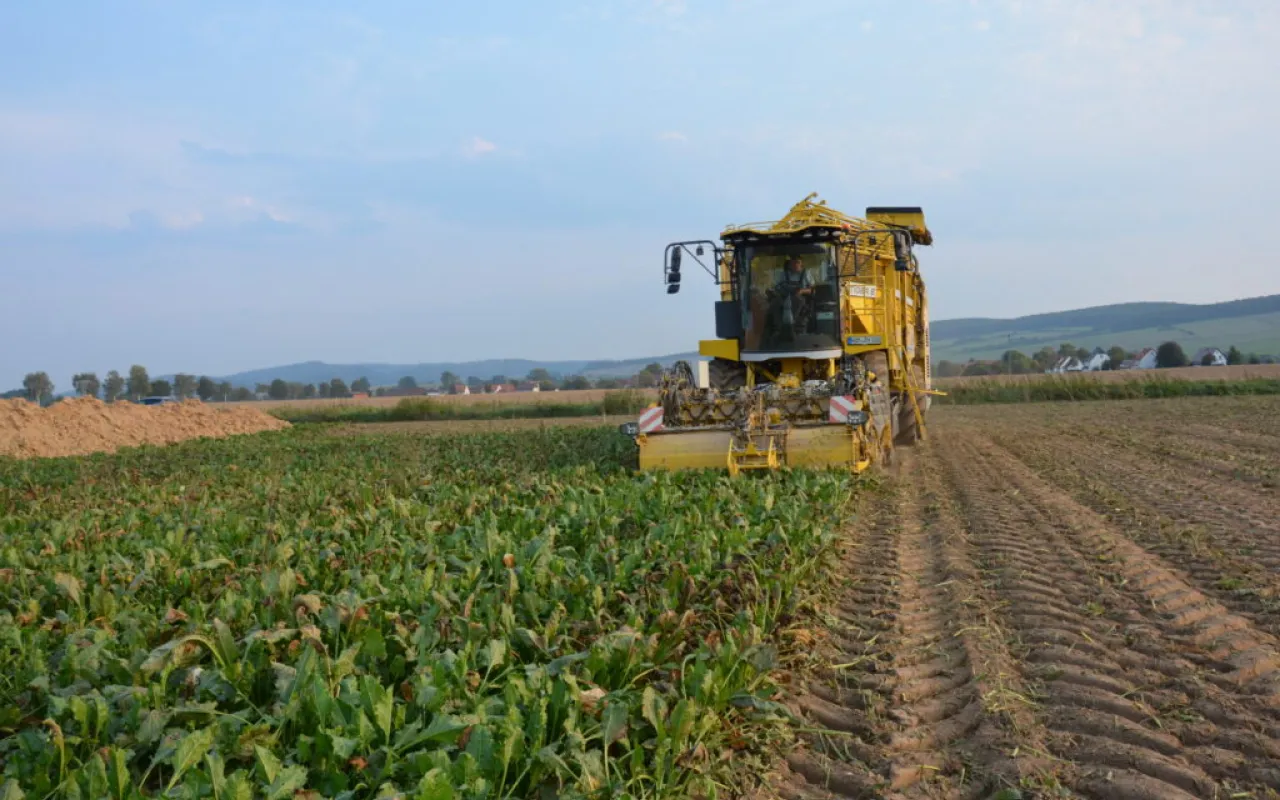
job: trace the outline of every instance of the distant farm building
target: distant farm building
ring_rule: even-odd
[[[1072,372],[1079,372],[1084,370],[1084,366],[1080,360],[1073,356],[1067,356],[1059,359],[1052,368],[1046,371],[1050,374],[1062,374]]]
[[[1082,361],[1082,365],[1083,371],[1099,371],[1107,369],[1111,363],[1111,359],[1108,353],[1099,348],[1095,348],[1089,358]]]
[[[1203,348],[1195,353],[1190,362],[1192,366],[1226,366],[1228,363],[1227,356],[1220,350],[1216,348]]]
[[[1127,360],[1121,363],[1120,369],[1156,369],[1156,348],[1147,347],[1142,350],[1136,358]]]

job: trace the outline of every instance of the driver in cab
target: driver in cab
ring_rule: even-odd
[[[813,290],[809,275],[803,268],[800,257],[793,256],[786,261],[783,272],[779,276],[775,288],[783,292],[793,292],[798,296],[805,296],[812,294]]]

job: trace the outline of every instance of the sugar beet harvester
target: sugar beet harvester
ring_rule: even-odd
[[[700,341],[697,373],[688,362],[678,362],[662,376],[659,401],[621,429],[637,442],[640,469],[726,468],[734,475],[743,470],[809,466],[846,466],[856,472],[889,460],[894,446],[923,438],[931,388],[926,294],[914,247],[933,243],[920,207],[868,207],[865,220],[844,215],[810,194],[777,222],[729,226],[716,242],[708,240],[671,243],[664,251],[664,272],[668,295],[680,291],[682,262],[692,258],[719,284],[721,299],[715,303],[716,339]]]

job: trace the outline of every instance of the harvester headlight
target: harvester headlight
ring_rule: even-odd
[[[847,418],[847,424],[853,427],[860,427],[866,424],[869,419],[868,415],[865,411],[859,410],[853,410],[848,413]]]
[[[624,435],[631,437],[637,436],[639,432],[639,426],[637,422],[627,422],[621,424],[619,427],[619,431]]]

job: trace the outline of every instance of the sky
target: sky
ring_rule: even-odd
[[[1280,245],[1270,234],[1280,213],[1280,4],[1272,0],[629,0],[276,2],[124,0],[111,3],[0,3],[0,390],[41,369],[65,390],[74,372],[129,368],[216,375],[298,361],[415,363],[493,358],[576,359],[629,358],[691,350],[714,333],[715,285],[688,269],[681,294],[665,295],[660,258],[669,241],[715,237],[727,224],[777,218],[811,191],[855,216],[871,205],[920,205],[936,238],[920,255],[934,319],[1025,314],[1139,299],[1209,302],[1280,292]]]

